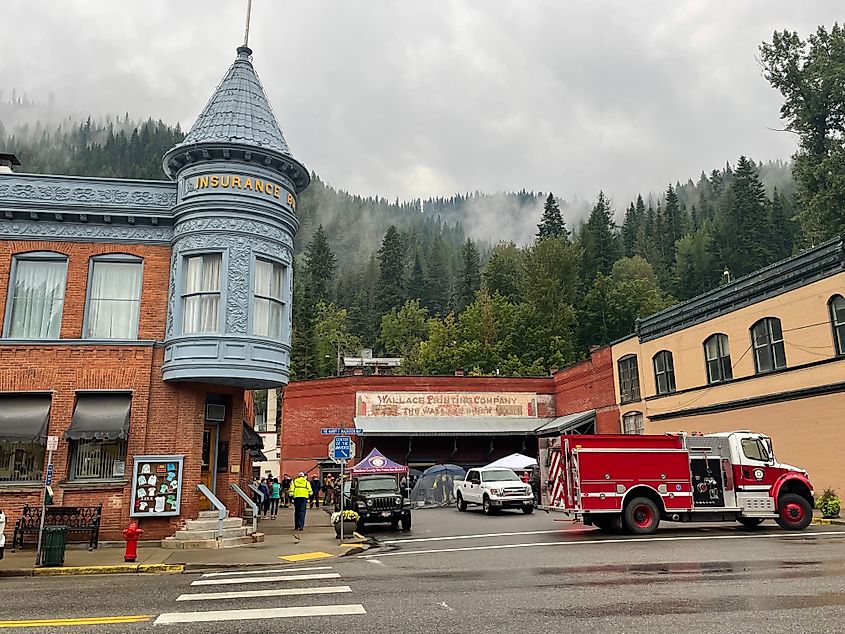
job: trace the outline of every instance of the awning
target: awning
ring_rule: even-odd
[[[252,427],[248,425],[246,421],[243,421],[243,436],[242,445],[244,448],[261,450],[263,447],[263,440],[259,434]]]
[[[79,394],[69,429],[65,432],[64,437],[69,440],[126,440],[128,437],[131,401],[131,394],[101,394]]]
[[[269,460],[262,451],[258,449],[252,448],[250,451],[250,456],[253,462],[265,462]]]
[[[536,429],[552,422],[552,418],[516,417],[412,417],[393,416],[373,417],[359,416],[354,419],[356,428],[362,429],[364,436],[493,436],[520,435],[534,435]]]
[[[537,435],[543,436],[556,435],[570,433],[593,433],[594,429],[590,431],[585,431],[586,427],[594,426],[595,422],[595,410],[589,410],[559,417],[536,429]]]
[[[2,394],[0,398],[0,440],[14,442],[46,444],[47,431],[51,401],[51,394]]]

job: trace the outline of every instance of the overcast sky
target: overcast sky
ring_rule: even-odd
[[[803,35],[842,16],[842,0],[812,1],[780,0],[633,1],[513,0],[254,0],[250,40],[255,64],[294,155],[330,183],[356,193],[405,198],[447,195],[458,191],[531,189],[592,199],[601,187],[622,207],[638,191],[662,190],[669,181],[684,180],[745,154],[760,160],[789,157],[796,143],[790,134],[769,131],[779,126],[780,97],[762,77],[756,58],[758,45],[776,29],[796,30]],[[231,63],[242,38],[246,0],[5,0],[0,15],[0,87],[43,99],[53,90],[59,105],[77,113],[125,113],[190,125]]]

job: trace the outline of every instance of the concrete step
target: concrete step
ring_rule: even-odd
[[[187,520],[185,526],[185,530],[192,531],[196,530],[200,531],[217,530],[219,526],[219,520],[215,518],[213,519],[209,519]],[[243,523],[241,518],[233,517],[228,517],[223,520],[223,528],[228,529],[241,527]]]
[[[217,510],[205,510],[199,512],[198,519],[202,520],[203,519],[216,519],[220,516]],[[226,514],[227,518],[229,514],[227,509]]]
[[[207,539],[181,540],[170,537],[166,538],[161,541],[161,547],[166,549],[185,550],[229,548],[264,542],[264,533],[256,533],[251,536],[235,537],[220,539]]]
[[[246,536],[247,532],[246,527],[241,526],[234,528],[224,529],[221,534],[216,530],[178,530],[173,537],[181,541],[214,539],[218,537],[227,538],[233,538]]]

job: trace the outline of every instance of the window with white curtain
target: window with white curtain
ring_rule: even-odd
[[[67,257],[56,253],[34,253],[15,257],[13,264],[13,278],[10,285],[11,302],[6,335],[11,338],[32,339],[58,339],[60,335],[67,266]]]
[[[141,296],[142,268],[142,261],[136,257],[115,255],[98,257],[92,260],[91,274],[89,282],[87,316],[85,337],[103,339],[136,339],[138,335],[139,312]]]
[[[258,258],[256,262],[255,269],[253,315],[253,335],[280,339],[283,333],[284,303],[283,299],[284,277],[284,266],[280,263]]]
[[[186,334],[219,332],[219,321],[221,286],[222,255],[218,253],[191,256],[185,257],[183,264],[182,319],[182,332]]]

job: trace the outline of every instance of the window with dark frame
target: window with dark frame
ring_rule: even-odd
[[[754,350],[755,368],[757,375],[787,367],[782,329],[780,318],[766,317],[755,323],[751,329],[752,346]]]
[[[95,440],[77,440],[71,442],[71,466],[69,480],[75,481],[84,480],[105,480],[124,477],[125,461],[127,441],[123,440]],[[114,468],[117,462],[119,469]]]
[[[712,335],[705,340],[704,345],[708,384],[713,384],[733,379],[729,345],[729,340],[727,335],[719,333]]]
[[[840,356],[845,355],[845,298],[841,295],[834,295],[828,302],[829,309],[834,341],[835,355]]]
[[[634,355],[628,355],[618,360],[618,368],[620,391],[620,403],[623,404],[639,401],[641,397],[638,372],[637,357]]]
[[[642,412],[636,411],[626,413],[623,417],[623,434],[641,435],[645,433],[644,426],[644,420]]]
[[[674,371],[673,356],[672,351],[664,350],[655,354],[653,361],[657,394],[660,395],[671,393],[676,391],[675,375]]]

